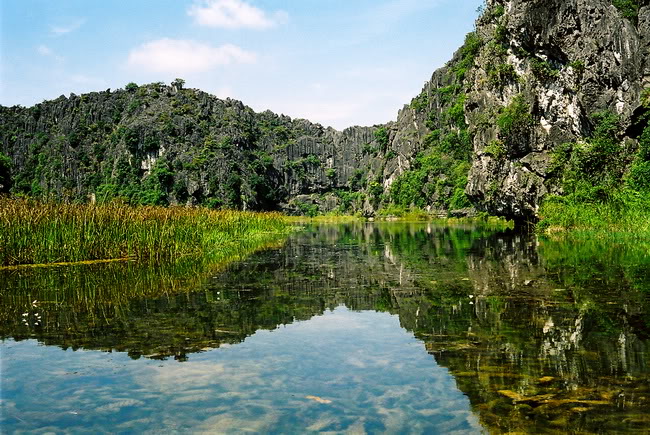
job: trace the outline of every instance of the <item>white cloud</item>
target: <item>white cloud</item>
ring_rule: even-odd
[[[62,62],[63,58],[55,53],[52,49],[45,45],[39,45],[36,49],[39,54],[45,57],[49,57],[57,61],[58,62]]]
[[[217,66],[241,63],[254,63],[256,58],[255,54],[234,45],[227,44],[216,47],[192,40],[177,40],[164,38],[143,44],[131,51],[128,57],[127,65],[132,68],[151,72],[180,74],[204,72],[212,69]]]
[[[89,76],[82,74],[72,74],[70,77],[70,81],[75,84],[81,85],[94,86],[105,86],[107,82],[103,79]]]
[[[189,16],[193,17],[196,23],[203,26],[224,28],[231,29],[246,28],[257,29],[267,29],[286,22],[288,19],[288,14],[283,11],[277,11],[270,14],[241,0],[201,0],[189,8],[187,12]]]
[[[37,49],[38,53],[44,56],[49,56],[53,55],[53,51],[48,47],[44,45],[41,45],[37,47]]]
[[[72,32],[80,27],[85,23],[86,19],[79,19],[75,21],[66,25],[60,26],[50,26],[50,30],[52,34],[58,36]]]
[[[269,110],[296,118],[304,118],[310,121],[341,130],[356,125],[368,126],[395,120],[399,109],[410,100],[404,98],[404,93],[399,89],[387,89],[383,92],[371,91],[360,89],[346,88],[324,92],[309,90],[309,84],[303,89],[297,89],[281,98],[257,100],[253,97],[247,98],[243,101],[258,111]],[[334,88],[328,85],[328,89]]]

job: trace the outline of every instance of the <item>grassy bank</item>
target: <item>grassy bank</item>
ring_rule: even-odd
[[[269,234],[289,231],[289,225],[282,215],[275,213],[261,213],[230,211],[217,211],[201,208],[171,207],[135,207],[117,203],[101,205],[64,204],[49,202],[41,202],[29,199],[0,197],[0,265],[11,265],[83,261],[122,258],[149,260],[175,259],[187,255],[211,255],[234,250],[243,243],[248,244],[267,239]]]
[[[625,189],[612,192],[606,201],[595,201],[591,202],[579,201],[572,197],[550,197],[543,204],[540,210],[541,219],[537,226],[539,232],[550,234],[557,233],[568,233],[607,237],[615,236],[624,238],[650,241],[650,193],[643,193]]]
[[[623,136],[624,126],[617,115],[609,112],[594,113],[590,119],[594,129],[589,136],[582,141],[562,144],[554,149],[549,168],[550,182],[561,189],[563,196],[551,196],[545,200],[539,212],[541,219],[537,227],[539,232],[550,233],[584,234],[593,237],[617,237],[623,240],[639,240],[647,243],[650,239],[650,88],[641,96],[642,110],[632,129],[636,133],[634,142]]]

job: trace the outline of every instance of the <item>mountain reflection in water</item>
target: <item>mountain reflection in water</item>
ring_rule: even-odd
[[[10,348],[29,338],[59,348],[126,352],[135,361],[163,360],[166,368],[176,360],[200,363],[213,349],[252,340],[251,335],[319,316],[336,322],[363,310],[397,315],[400,327],[413,334],[429,354],[428,373],[446,367],[483,427],[490,432],[522,431],[540,433],[562,431],[601,432],[618,431],[643,432],[650,424],[650,259],[647,252],[628,246],[610,246],[593,242],[579,244],[541,240],[533,236],[470,227],[391,223],[313,226],[291,237],[285,245],[256,254],[244,261],[215,269],[207,261],[151,266],[128,264],[1,272],[0,336]],[[402,430],[427,431],[426,418],[440,430],[476,431],[471,418],[463,415],[460,399],[449,392],[449,401],[457,404],[444,420],[420,409],[418,418],[403,412],[407,426],[389,425],[390,413],[372,401],[358,415],[379,415],[359,425],[343,410],[330,416],[339,422],[317,425],[308,430],[354,430],[379,431]],[[328,353],[346,352],[347,357],[377,341],[369,335],[355,343],[330,342],[324,330],[322,336]],[[389,409],[406,409],[425,396],[423,392],[381,405]],[[400,347],[385,343],[384,357],[394,368],[400,360]],[[6,414],[20,412],[3,396],[4,422],[20,431],[19,420],[10,421]],[[375,317],[366,325],[368,333],[393,317]],[[4,378],[3,390],[19,397],[9,387],[15,383]],[[273,430],[292,426],[258,426],[257,430]],[[395,331],[381,329],[387,341]],[[430,388],[444,384],[440,377]],[[288,353],[287,364],[297,364]],[[12,358],[19,359],[18,351],[11,351]],[[430,386],[423,377],[420,387]]]

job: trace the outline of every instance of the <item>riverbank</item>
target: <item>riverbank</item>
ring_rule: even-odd
[[[558,234],[587,235],[591,237],[621,237],[627,240],[641,240],[650,241],[650,194],[629,190],[622,190],[610,194],[610,198],[605,201],[580,201],[571,197],[561,197],[557,196],[547,198],[540,209],[540,220],[537,225],[537,232],[549,235]]]
[[[226,255],[230,252],[234,253],[243,245],[264,244],[274,235],[290,232],[290,224],[282,214],[232,211],[218,211],[202,208],[170,207],[135,207],[119,203],[101,205],[43,202],[30,199],[5,197],[0,199],[0,265],[7,266],[115,259],[152,260],[171,260],[190,255]]]

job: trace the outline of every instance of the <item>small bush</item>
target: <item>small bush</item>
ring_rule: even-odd
[[[507,152],[503,144],[500,140],[493,140],[484,148],[484,153],[491,156],[496,159],[501,159],[506,156]]]
[[[424,111],[424,110],[428,108],[429,103],[429,99],[428,95],[424,92],[423,92],[412,100],[410,105],[411,109],[412,109],[419,113]]]
[[[640,191],[650,191],[650,161],[636,161],[632,166],[628,175],[627,183],[632,189]]]
[[[513,65],[507,64],[501,64],[493,68],[488,71],[488,81],[490,86],[497,89],[503,89],[504,86],[517,80],[518,76]]]
[[[530,61],[531,70],[536,78],[541,81],[546,81],[554,79],[558,77],[559,71],[551,66],[552,65],[547,62],[533,57]]]
[[[622,16],[635,22],[638,20],[638,15],[641,4],[641,0],[612,0],[612,4],[619,10]]]
[[[385,151],[388,146],[389,142],[389,137],[387,129],[384,127],[380,127],[380,128],[376,130],[374,134],[375,138],[375,139],[379,145],[381,150]]]
[[[522,96],[520,95],[512,99],[511,104],[502,109],[500,114],[497,118],[497,125],[499,128],[499,137],[505,145],[507,149],[520,151],[526,148],[529,144],[530,133],[533,125],[533,120],[532,116],[529,112],[529,107]]]
[[[579,61],[574,61],[569,64],[569,65],[576,73],[581,74],[586,70],[586,66],[583,62],[578,60]]]

